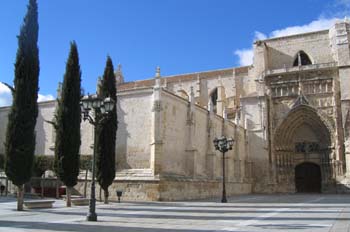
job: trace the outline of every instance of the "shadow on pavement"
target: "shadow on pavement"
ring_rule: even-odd
[[[184,231],[182,232],[191,231],[195,232],[204,231],[211,231],[209,230],[196,230],[172,229],[166,228],[162,229],[156,228],[134,227],[107,226],[102,223],[104,222],[97,222],[88,225],[84,224],[70,224],[56,223],[34,222],[27,222],[5,221],[1,221],[1,227],[8,227],[10,232],[12,228],[23,228],[40,230],[59,231],[80,231],[89,232],[104,231],[123,232],[127,231],[140,232],[179,232]]]

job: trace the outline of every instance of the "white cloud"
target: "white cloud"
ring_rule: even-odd
[[[264,33],[257,31],[255,31],[254,38],[254,40],[262,40],[267,39],[267,37]]]
[[[346,17],[349,18],[350,14],[350,0],[335,0],[330,3],[320,15],[318,19],[306,24],[302,25],[297,25],[275,30],[267,34],[257,31],[255,31],[253,41],[285,36],[316,31],[329,29],[337,20],[340,20]],[[253,48],[248,48],[244,49],[238,49],[233,53],[238,56],[238,63],[243,66],[253,64]]]
[[[242,66],[247,66],[252,64],[254,54],[252,48],[248,49],[239,49],[234,52],[234,54],[238,56],[239,60],[239,65]],[[267,37],[264,33],[257,31],[254,32],[254,37],[253,42],[256,40],[263,40],[267,38]]]
[[[0,107],[7,106],[11,105],[12,101],[12,95],[10,89],[6,86],[4,84],[0,83]],[[38,102],[53,100],[55,99],[53,95],[49,94],[46,95],[38,94]]]
[[[38,102],[47,101],[56,99],[50,94],[46,95],[38,94]]]
[[[311,32],[316,31],[329,29],[335,22],[335,21],[340,19],[334,18],[327,19],[321,18],[317,20],[315,20],[307,24],[299,26],[294,26],[281,29],[272,31],[269,35],[270,38],[279,37],[297,34]]]
[[[269,38],[281,37],[286,36],[297,34],[310,32],[329,29],[336,21],[341,19],[335,18],[327,18],[329,19],[322,18],[313,21],[307,24],[299,26],[294,26],[288,27],[281,29],[275,30],[268,34],[270,36],[266,36],[264,33],[257,31],[255,32],[253,41],[259,40],[263,40]],[[239,49],[234,52],[234,54],[238,56],[238,61],[239,65],[243,66],[250,65],[253,63],[253,48],[248,48],[246,49]],[[350,0],[346,0],[346,1],[350,1]]]
[[[233,53],[239,57],[239,64],[240,66],[244,66],[251,65],[253,60],[253,49],[239,49],[241,50],[237,50]]]

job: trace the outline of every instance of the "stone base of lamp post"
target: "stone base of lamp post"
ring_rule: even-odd
[[[95,213],[90,213],[88,214],[86,219],[88,220],[86,221],[97,221],[97,214]]]
[[[227,199],[226,196],[223,196],[221,202],[223,203],[227,203]]]

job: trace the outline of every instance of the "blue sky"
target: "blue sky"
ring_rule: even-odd
[[[69,49],[69,42],[73,40],[77,41],[82,72],[82,85],[86,92],[94,93],[97,78],[103,71],[107,55],[110,55],[116,68],[118,63],[122,64],[124,74],[126,81],[145,79],[154,76],[156,66],[160,66],[162,76],[224,68],[250,64],[252,57],[252,44],[254,40],[329,28],[336,18],[343,18],[349,14],[350,0],[297,0],[291,1],[221,0],[89,0],[38,0],[39,10],[40,87],[39,101],[56,97],[57,82],[62,81]],[[12,84],[14,75],[14,65],[17,46],[17,36],[25,14],[28,0],[2,0],[0,11],[0,81]],[[0,106],[11,104],[10,92],[0,83]]]

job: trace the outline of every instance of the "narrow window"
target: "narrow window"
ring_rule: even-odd
[[[210,96],[212,102],[214,107],[213,111],[216,113],[216,108],[217,104],[218,94],[217,88],[215,88],[212,92]]]

